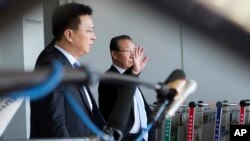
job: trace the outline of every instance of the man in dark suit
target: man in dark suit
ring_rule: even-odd
[[[68,90],[91,120],[101,129],[102,129],[105,124],[104,120],[87,85],[77,84],[66,84],[62,86],[59,86],[49,95],[39,100],[31,102],[31,138],[65,138],[86,137],[93,136],[93,134],[87,126],[85,126],[67,102],[64,95],[65,89]],[[54,38],[52,42],[42,51],[37,60],[35,69],[43,66],[47,66],[54,60],[56,60],[62,64],[66,68],[75,68],[80,64],[77,59],[82,56],[83,56],[89,52],[96,37],[94,31],[94,27],[91,16],[93,10],[88,6],[71,3],[59,7],[54,11],[52,19],[52,27]]]
[[[148,57],[144,55],[144,49],[141,47],[135,47],[134,43],[130,37],[126,35],[123,35],[112,38],[110,45],[110,51],[112,59],[112,65],[107,72],[113,72],[125,75],[129,75],[133,76],[138,77],[140,73],[143,69],[148,61]],[[123,132],[122,130],[124,136],[123,140],[135,140],[139,134],[143,132],[143,129],[147,129],[147,123],[149,122],[149,118],[151,113],[151,110],[145,100],[138,86],[134,91],[134,95],[131,108],[129,115],[127,126],[125,128]],[[99,92],[99,106],[105,120],[107,121],[111,113],[114,108],[117,98],[118,100],[119,95],[123,93],[122,91],[125,85],[119,84],[107,84],[103,81],[100,81],[98,90]],[[144,135],[144,140],[154,139],[152,132],[152,136],[148,137],[148,131]],[[130,88],[133,89],[133,87]]]

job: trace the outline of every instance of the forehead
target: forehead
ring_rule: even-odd
[[[134,42],[128,39],[122,39],[118,41],[118,47],[121,49],[127,48],[131,48],[131,49],[135,48],[135,44],[133,43]]]
[[[90,15],[83,15],[79,17],[81,22],[80,21],[79,27],[88,28],[94,28],[94,25],[92,19]]]

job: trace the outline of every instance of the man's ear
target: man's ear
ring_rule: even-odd
[[[71,43],[73,42],[73,31],[69,29],[66,29],[64,32],[64,36],[67,41]]]
[[[111,55],[113,59],[117,59],[117,52],[115,51],[111,51]]]

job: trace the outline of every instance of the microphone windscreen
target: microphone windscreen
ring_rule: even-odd
[[[179,83],[179,88],[178,95],[176,95],[173,99],[173,100],[169,105],[167,108],[166,113],[166,118],[168,117],[172,117],[178,109],[188,96],[196,91],[197,87],[197,83],[193,80],[185,80],[183,81],[181,82],[183,83]]]
[[[186,77],[186,76],[183,70],[179,69],[175,69],[177,70],[174,70],[166,80],[164,83],[165,84],[171,83],[172,82],[176,80],[183,79],[187,78]]]

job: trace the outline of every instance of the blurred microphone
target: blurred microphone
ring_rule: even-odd
[[[172,117],[184,101],[188,96],[196,91],[197,87],[197,83],[193,80],[183,80],[185,81],[181,81],[178,83],[179,84],[175,86],[177,91],[177,94],[173,99],[165,111],[165,116],[166,118],[171,117]]]
[[[175,69],[177,70],[174,70],[166,80],[166,81],[163,83],[168,84],[177,80],[183,80],[187,77],[186,76],[183,70],[179,69]]]
[[[181,83],[185,80],[186,76],[183,70],[179,69],[177,69],[173,71],[170,75],[165,81],[164,83],[160,83],[160,85],[161,85],[159,89],[156,89],[157,93],[157,98],[159,103],[160,102],[166,100],[170,100],[171,102],[171,100],[177,93],[177,89],[176,89],[179,84],[180,83]]]

